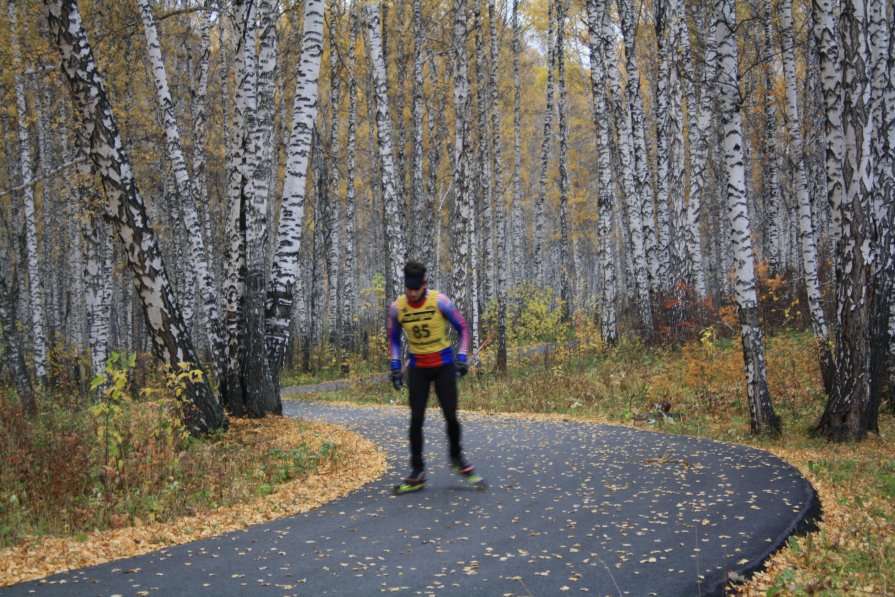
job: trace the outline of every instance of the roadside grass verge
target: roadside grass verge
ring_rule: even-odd
[[[512,364],[506,379],[490,371],[469,374],[460,384],[460,404],[463,409],[489,412],[548,413],[740,443],[768,450],[796,466],[818,491],[824,513],[817,532],[792,538],[749,582],[732,588],[743,595],[895,595],[895,420],[890,412],[880,412],[880,433],[859,444],[832,444],[813,435],[812,430],[822,412],[825,398],[810,333],[785,332],[766,339],[768,381],[776,410],[784,424],[783,434],[774,440],[750,435],[748,402],[745,393],[742,354],[739,341],[708,335],[677,348],[649,347],[629,340],[610,350],[580,342],[572,349],[552,349]],[[349,389],[305,395],[309,398],[370,404],[406,404],[406,397],[385,384],[357,384]]]
[[[41,410],[35,419],[24,418],[17,403],[0,390],[0,549],[53,536],[87,537],[90,532],[169,521],[251,501],[275,492],[278,486],[339,462],[343,451],[305,421],[275,418],[252,420],[231,419],[229,431],[197,439],[188,435],[178,421],[175,402],[164,388],[136,397],[108,398],[93,404],[85,400],[74,403],[49,395],[39,402]]]

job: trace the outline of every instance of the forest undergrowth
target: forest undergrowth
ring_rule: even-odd
[[[114,355],[106,369],[106,375],[94,381],[94,390],[103,396],[97,400],[70,395],[46,395],[35,418],[23,417],[19,403],[0,390],[0,452],[4,461],[0,467],[0,549],[51,536],[71,536],[85,540],[90,532],[165,522],[247,502],[274,493],[278,486],[340,461],[340,447],[324,440],[307,422],[272,418],[261,420],[231,419],[229,430],[199,438],[190,436],[181,421],[179,396],[185,383],[198,372],[186,370],[167,376],[156,373],[139,391],[131,385],[135,359]]]

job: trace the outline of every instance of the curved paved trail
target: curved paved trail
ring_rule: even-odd
[[[465,450],[491,485],[486,493],[475,491],[448,470],[442,415],[430,409],[425,429],[430,480],[424,491],[395,497],[390,488],[407,464],[406,408],[358,408],[307,402],[286,402],[287,414],[344,424],[381,445],[388,453],[391,475],[309,513],[272,522],[222,536],[0,590],[0,595],[367,595],[392,592],[410,595],[720,595],[727,575],[752,570],[818,509],[815,491],[794,468],[766,452],[740,446],[619,427],[558,420],[536,420],[462,413]]]

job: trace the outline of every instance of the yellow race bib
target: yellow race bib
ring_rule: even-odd
[[[397,300],[398,321],[406,333],[409,352],[413,354],[427,354],[439,352],[451,346],[449,331],[449,322],[442,314],[438,307],[438,292],[430,290],[422,304],[417,307],[413,307],[409,304],[405,295],[401,295]]]

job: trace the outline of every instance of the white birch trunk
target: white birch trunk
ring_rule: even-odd
[[[668,293],[671,283],[671,214],[672,210],[669,191],[670,151],[670,129],[673,106],[671,85],[674,68],[672,61],[673,44],[674,40],[673,28],[668,21],[673,18],[675,0],[657,0],[656,5],[656,34],[658,50],[658,72],[655,92],[656,114],[656,189],[655,200],[656,222],[656,258],[658,267],[655,271],[657,279],[653,286],[663,293]],[[629,86],[640,84],[636,78],[628,81]]]
[[[34,355],[34,373],[39,385],[46,381],[48,362],[48,341],[45,328],[44,289],[38,256],[38,247],[34,190],[32,185],[33,169],[31,143],[27,125],[27,112],[24,83],[19,50],[21,46],[16,29],[17,25],[17,13],[15,0],[8,3],[8,11],[13,42],[11,46],[13,51],[15,97],[19,160],[19,172],[22,180],[23,192],[23,230],[25,238],[25,262],[28,275],[29,290],[31,335]]]
[[[85,255],[83,272],[87,326],[87,343],[90,353],[92,374],[96,376],[104,370],[111,340],[110,329],[112,310],[112,247],[108,229],[102,217],[103,213],[101,199],[90,183],[94,180],[90,162],[84,161],[78,165],[77,194],[82,205],[88,206],[89,220],[81,225],[81,233],[84,239]],[[89,140],[79,135],[77,141],[77,153],[86,159]]]
[[[498,317],[497,368],[502,375],[507,373],[507,337],[506,314],[507,288],[507,251],[505,239],[506,221],[505,212],[500,124],[499,83],[499,58],[500,54],[497,39],[497,13],[494,0],[488,1],[489,26],[490,74],[489,78],[490,100],[491,133],[494,155],[494,178],[493,183],[495,207],[495,242],[496,254]]]
[[[887,65],[888,76],[883,96],[883,108],[884,114],[882,135],[885,140],[884,151],[878,166],[880,174],[879,183],[884,204],[888,205],[887,217],[889,240],[883,240],[883,246],[888,246],[887,260],[884,267],[891,277],[895,271],[895,249],[892,238],[895,234],[895,27],[891,27],[889,34],[889,43]],[[895,412],[895,359],[895,292],[889,291],[888,341],[889,367],[888,390],[890,410]],[[888,12],[890,19],[895,18],[895,1],[888,0]]]
[[[61,186],[55,178],[47,176],[51,164],[58,161],[54,145],[50,140],[51,127],[48,110],[51,101],[48,95],[50,88],[38,80],[33,83],[33,102],[36,148],[36,167],[31,176],[38,175],[45,181],[40,196],[42,241],[38,245],[38,253],[42,255],[39,273],[44,289],[43,304],[45,316],[45,335],[50,346],[65,338],[65,330],[70,312],[66,305],[73,287],[66,278],[71,275],[74,264],[68,262],[67,252],[55,250],[60,238],[64,234],[68,218],[66,212],[72,208],[63,201]],[[72,253],[77,248],[72,246]]]
[[[276,139],[274,128],[274,116],[279,44],[277,32],[278,2],[274,0],[259,0],[257,4],[257,79],[256,115],[253,144],[255,155],[255,162],[252,176],[253,210],[261,220],[257,223],[258,231],[255,236],[263,234],[263,238],[257,238],[260,255],[259,268],[267,268],[269,249],[268,221],[273,201],[273,183],[276,177],[275,153]]]
[[[654,333],[650,292],[650,268],[646,248],[645,230],[653,228],[652,208],[650,207],[649,223],[644,223],[641,198],[644,191],[638,183],[636,159],[636,142],[632,124],[637,119],[632,116],[635,106],[629,104],[626,109],[621,91],[620,76],[617,63],[610,57],[615,56],[615,42],[617,35],[611,23],[605,18],[600,32],[602,40],[602,50],[605,57],[605,74],[609,91],[613,122],[617,132],[618,142],[617,146],[620,178],[630,240],[629,252],[633,267],[633,278],[636,284],[639,314],[644,335],[648,337]],[[648,203],[652,205],[652,195],[650,191]],[[626,6],[625,2],[619,2],[619,8]],[[628,87],[637,85],[633,83]]]
[[[436,249],[437,242],[436,231],[441,223],[441,205],[444,199],[438,204],[438,171],[441,160],[442,150],[442,127],[438,126],[437,121],[444,118],[446,107],[446,91],[439,91],[438,96],[438,103],[436,107],[430,106],[427,111],[427,128],[429,140],[428,157],[428,171],[426,193],[426,216],[422,219],[424,223],[422,233],[424,250],[422,254],[423,263],[429,264],[432,272],[436,274],[435,280],[438,281],[439,263],[440,254]],[[432,87],[438,88],[439,80],[434,54],[431,44],[427,49],[427,61],[429,65],[429,74]],[[422,36],[420,30],[420,41]]]
[[[469,273],[469,233],[473,216],[471,199],[469,195],[470,105],[470,96],[466,48],[467,28],[466,0],[454,0],[454,23],[452,47],[454,78],[455,141],[454,146],[455,164],[453,174],[453,183],[457,217],[452,223],[454,227],[454,237],[458,239],[452,273],[452,293],[463,311],[472,304],[467,285]]]
[[[648,276],[651,290],[658,291],[658,277],[659,263],[656,229],[657,225],[653,207],[654,197],[645,134],[645,116],[640,87],[640,74],[636,49],[636,31],[631,0],[616,0],[621,21],[625,47],[625,68],[627,76],[626,95],[628,103],[628,116],[629,122],[626,126],[630,129],[632,137],[631,167],[635,175],[636,187],[636,194],[630,195],[625,191],[629,201],[639,201],[639,220],[642,229],[639,234],[643,242],[643,248],[649,269]],[[648,334],[652,333],[652,320],[646,330]],[[613,39],[618,35],[614,33]]]
[[[780,175],[778,163],[777,136],[777,107],[773,91],[774,52],[772,24],[773,20],[771,0],[764,0],[764,52],[767,60],[765,83],[765,111],[766,125],[764,143],[764,178],[763,183],[767,237],[767,257],[771,274],[775,275],[779,273],[785,264],[782,233],[784,223],[780,185]]]
[[[617,287],[612,229],[612,214],[615,201],[615,185],[610,142],[609,115],[606,100],[604,54],[600,37],[604,24],[606,4],[597,0],[587,0],[587,16],[593,116],[596,133],[600,184],[598,200],[598,226],[600,271],[602,275],[600,293],[600,325],[601,339],[606,346],[614,346],[618,340],[616,307]]]
[[[101,218],[94,216],[88,224],[83,227],[86,247],[86,257],[83,272],[85,283],[88,329],[88,340],[93,376],[99,375],[103,370],[108,357],[109,337],[109,327],[111,311],[111,248],[106,227]]]
[[[560,227],[560,293],[564,320],[570,323],[571,319],[573,278],[574,274],[570,258],[570,239],[568,205],[569,199],[568,147],[569,130],[567,112],[566,73],[564,55],[565,51],[564,34],[566,14],[566,0],[557,0],[557,38],[556,45],[558,77],[558,119],[560,138],[559,147]]]
[[[476,94],[478,114],[478,160],[477,175],[478,183],[475,203],[479,205],[473,212],[481,215],[482,227],[480,242],[473,242],[471,246],[481,248],[473,252],[473,257],[481,253],[482,276],[474,275],[473,280],[477,283],[481,279],[481,305],[487,306],[495,295],[494,281],[495,277],[494,260],[494,240],[493,209],[492,148],[488,133],[488,127],[490,112],[488,105],[490,94],[488,87],[489,72],[485,65],[484,42],[484,34],[481,15],[481,0],[475,0],[474,11],[474,22],[476,62],[475,66],[477,83]],[[479,330],[473,330],[474,334]]]
[[[32,417],[37,414],[37,407],[34,390],[24,357],[24,351],[18,329],[18,324],[16,316],[15,300],[2,273],[0,273],[0,328],[2,332],[4,355],[21,403],[23,411],[27,416]]]
[[[801,117],[799,112],[794,49],[792,6],[792,0],[782,0],[779,6],[779,13],[784,79],[786,83],[786,111],[789,140],[789,151],[792,156],[794,182],[798,211],[798,235],[800,242],[805,281],[812,324],[819,351],[821,368],[825,384],[829,391],[832,380],[832,357],[829,344],[829,337],[820,288],[818,259],[801,130]]]
[[[339,195],[340,168],[335,166],[328,169],[329,174],[328,207],[327,211],[331,225],[329,229],[328,282],[328,301],[329,341],[331,346],[338,347],[339,307],[339,293],[342,280],[341,271],[342,238],[341,231],[342,213]],[[341,164],[339,128],[339,107],[341,96],[340,66],[341,58],[338,47],[338,22],[340,18],[339,0],[330,0],[330,16],[328,26],[330,53],[330,101],[329,152],[336,164]]]
[[[355,304],[354,295],[356,234],[355,229],[356,207],[355,173],[356,165],[356,91],[357,87],[356,72],[356,50],[359,22],[356,9],[352,9],[350,16],[350,38],[348,52],[349,90],[349,108],[347,128],[346,157],[346,196],[345,201],[344,270],[341,319],[342,323],[341,332],[342,336],[341,343],[343,353],[347,354],[350,349],[353,336],[353,314]]]
[[[303,26],[302,47],[299,71],[297,75],[295,97],[292,116],[292,127],[287,152],[286,172],[280,214],[277,244],[268,293],[266,321],[268,340],[268,351],[273,371],[278,372],[282,365],[285,349],[288,342],[293,314],[294,287],[299,271],[298,257],[301,246],[308,164],[314,125],[318,107],[318,80],[323,44],[323,23],[324,9],[322,0],[306,0]]]
[[[382,35],[383,61],[385,69],[386,91],[391,84],[394,109],[390,114],[390,122],[394,127],[393,141],[394,159],[394,174],[393,179],[398,210],[401,237],[405,239],[405,253],[406,251],[408,222],[405,212],[407,195],[406,180],[406,130],[404,114],[405,100],[405,83],[407,71],[407,58],[404,48],[405,34],[405,0],[382,2]],[[395,49],[393,61],[398,75],[392,79],[389,78],[390,61],[388,35],[392,30],[389,25],[388,12],[390,4],[395,6],[394,45]],[[393,86],[391,81],[396,81]]]
[[[477,349],[480,339],[480,320],[481,304],[486,303],[488,299],[488,287],[491,283],[487,269],[487,260],[491,254],[488,245],[488,226],[487,221],[490,217],[490,200],[491,157],[487,137],[488,112],[486,106],[484,47],[481,17],[481,0],[474,0],[473,11],[473,30],[475,34],[475,64],[477,124],[477,147],[473,150],[477,156],[473,166],[474,190],[469,197],[472,206],[469,229],[470,261],[470,297],[471,314],[470,323],[473,353],[472,364],[475,368],[480,365]],[[479,215],[481,215],[483,230],[479,239]],[[486,272],[481,278],[480,256]]]
[[[546,261],[547,220],[546,209],[546,202],[548,178],[548,168],[554,106],[554,70],[556,58],[556,49],[554,37],[554,0],[548,0],[548,33],[546,101],[543,124],[543,132],[539,165],[538,192],[535,203],[534,226],[534,245],[533,252],[536,280],[541,284],[547,284]]]
[[[242,5],[238,5],[239,12],[236,16],[234,34],[238,41],[234,59],[236,76],[233,109],[233,127],[228,129],[229,121],[224,121],[224,141],[226,146],[228,183],[227,188],[227,211],[225,225],[227,256],[223,286],[224,302],[224,321],[227,337],[227,375],[222,394],[226,408],[234,416],[245,416],[244,393],[241,371],[244,351],[245,325],[244,309],[246,256],[245,219],[243,215],[243,191],[244,181],[242,163],[246,147],[247,132],[244,120],[243,83],[243,73],[247,70],[245,46],[246,42],[241,31],[245,21]],[[229,69],[226,53],[221,52],[223,74],[222,89],[227,90],[227,73]],[[225,95],[221,100],[226,115],[228,99]],[[219,39],[223,48],[224,37],[222,33]]]
[[[666,134],[668,138],[668,163],[669,167],[667,180],[668,202],[672,224],[668,257],[673,268],[669,273],[669,280],[675,293],[679,290],[677,283],[685,281],[684,275],[688,271],[686,235],[684,231],[687,221],[687,216],[684,192],[684,174],[685,170],[684,155],[684,97],[681,79],[682,75],[681,71],[688,44],[684,39],[688,36],[684,3],[680,0],[671,0],[669,4],[668,25],[670,32],[670,55],[668,76],[669,108],[666,124]]]
[[[207,108],[208,76],[210,57],[210,32],[211,24],[207,13],[204,9],[198,13],[198,32],[200,40],[197,81],[191,89],[191,111],[194,145],[192,164],[193,193],[200,219],[203,237],[207,247],[212,241],[209,208],[209,197],[206,166],[207,160]],[[217,280],[213,267],[210,263],[212,279]],[[206,320],[203,325],[209,326]]]
[[[688,105],[695,114],[695,121],[689,129],[690,151],[690,183],[684,232],[689,256],[690,280],[694,287],[697,299],[701,300],[706,297],[707,292],[703,261],[701,233],[702,206],[704,202],[706,178],[706,163],[708,151],[708,135],[711,128],[717,67],[715,25],[712,21],[707,32],[704,65],[702,75],[702,88],[698,103],[694,94],[688,94]]]
[[[427,245],[431,238],[426,232],[431,230],[431,197],[424,194],[423,173],[424,152],[423,139],[423,65],[424,61],[423,50],[422,0],[413,0],[412,7],[413,64],[411,110],[411,131],[412,143],[410,203],[414,221],[411,222],[412,232],[413,253],[417,259],[431,266],[430,258],[431,250]]]
[[[519,61],[521,32],[519,23],[518,8],[519,0],[513,0],[512,10],[513,80],[514,109],[513,114],[513,145],[512,206],[511,215],[513,231],[512,250],[513,276],[513,285],[519,284],[524,278],[524,238],[521,187],[521,135],[520,84]]]
[[[221,327],[216,285],[207,258],[203,232],[198,216],[193,188],[187,169],[178,126],[175,116],[173,100],[170,93],[155,22],[148,0],[138,0],[141,12],[150,61],[158,95],[166,138],[166,150],[174,173],[178,194],[181,200],[180,205],[191,247],[192,269],[198,283],[201,295],[204,314],[209,324],[210,341],[212,349],[212,360],[217,380],[226,376],[226,351]]]
[[[893,169],[892,146],[889,142],[893,103],[890,93],[893,85],[891,65],[893,45],[892,38],[895,34],[895,2],[891,0],[869,0],[868,5],[868,39],[870,47],[871,113],[874,133],[872,143],[875,191],[871,194],[871,237],[876,244],[878,254],[873,265],[872,275],[874,289],[872,297],[870,335],[871,350],[870,422],[871,429],[878,429],[878,412],[886,384],[892,389],[888,376],[895,354],[875,347],[888,347],[891,341],[890,316],[895,284],[895,250],[893,246],[895,221],[895,200],[893,196]],[[890,399],[889,403],[895,411],[895,400]]]
[[[71,86],[73,98],[81,113],[90,143],[90,156],[103,180],[107,199],[136,282],[155,352],[164,363],[176,371],[182,362],[198,368],[198,360],[168,279],[155,234],[147,217],[145,205],[137,189],[129,159],[124,152],[116,121],[107,97],[105,86],[90,48],[76,3],[72,0],[47,1],[51,35],[62,56],[62,69]],[[192,404],[184,415],[186,427],[194,433],[202,433],[225,426],[226,421],[220,404],[213,394],[207,379],[187,386],[187,400]]]
[[[871,113],[870,44],[868,37],[867,2],[844,2],[840,22],[843,65],[842,73],[843,172],[844,193],[841,208],[841,236],[837,245],[836,269],[837,277],[837,326],[835,355],[836,371],[832,390],[819,424],[819,432],[833,441],[857,441],[863,439],[872,428],[876,413],[871,411],[871,347],[869,343],[871,315],[875,289],[872,285],[872,272],[877,248],[871,243],[870,201],[875,188],[872,150],[873,122]]]
[[[824,99],[826,139],[826,155],[827,195],[833,232],[834,244],[837,244],[842,233],[841,204],[843,200],[844,186],[842,169],[844,146],[842,114],[842,69],[840,64],[839,31],[834,10],[835,0],[813,0],[813,10],[815,17],[813,32],[820,56],[821,88]]]
[[[398,296],[403,288],[403,268],[405,257],[405,245],[402,232],[402,213],[398,195],[392,141],[392,127],[387,94],[387,82],[381,34],[381,22],[377,6],[370,6],[365,9],[368,47],[374,83],[376,111],[377,141],[380,161],[386,231],[386,240],[389,271],[387,276],[390,286],[391,298]]]
[[[740,322],[752,432],[758,434],[776,434],[780,432],[780,421],[774,410],[767,384],[762,333],[759,323],[754,261],[748,205],[745,189],[745,168],[743,152],[744,144],[739,103],[737,48],[735,33],[736,20],[734,0],[715,0],[716,33],[718,38],[720,116],[724,127],[724,157],[728,174],[727,191],[727,207],[736,272],[735,286]]]

